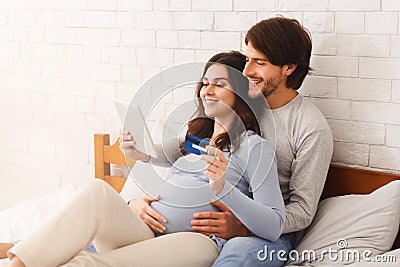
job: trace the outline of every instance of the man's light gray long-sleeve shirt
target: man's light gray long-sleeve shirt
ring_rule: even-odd
[[[263,137],[275,143],[275,147],[277,159],[278,171],[280,186],[285,203],[286,221],[283,233],[299,231],[304,229],[311,224],[317,209],[318,202],[324,186],[328,169],[330,164],[333,150],[333,137],[329,126],[325,118],[316,106],[309,100],[299,94],[290,102],[281,108],[275,109],[265,109],[260,122]],[[275,127],[270,124],[274,123]]]

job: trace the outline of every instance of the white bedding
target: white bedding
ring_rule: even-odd
[[[42,196],[20,204],[16,206],[0,211],[0,242],[9,242],[23,239],[24,237],[38,225],[53,211],[68,201],[76,193],[79,186],[68,186],[49,193]],[[0,261],[0,267],[7,266],[8,260],[4,259]]]

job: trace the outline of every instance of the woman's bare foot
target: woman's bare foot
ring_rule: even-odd
[[[8,266],[9,267],[26,267],[25,265],[18,257],[14,256],[11,260]]]
[[[13,243],[0,243],[0,259],[8,258],[7,257],[7,251],[13,247]]]

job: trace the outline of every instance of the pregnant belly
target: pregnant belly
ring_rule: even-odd
[[[151,203],[151,207],[161,214],[167,219],[167,223],[162,223],[167,227],[165,234],[177,232],[183,232],[194,231],[191,226],[191,220],[193,220],[193,214],[197,212],[212,211],[220,211],[209,203],[213,195],[208,186],[208,182],[194,179],[193,177],[181,176],[171,178],[168,183],[166,183],[158,187],[157,191],[161,196],[160,200]]]

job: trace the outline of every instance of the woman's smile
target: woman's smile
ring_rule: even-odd
[[[205,98],[203,101],[204,105],[211,106],[219,102],[219,100],[217,99]]]

